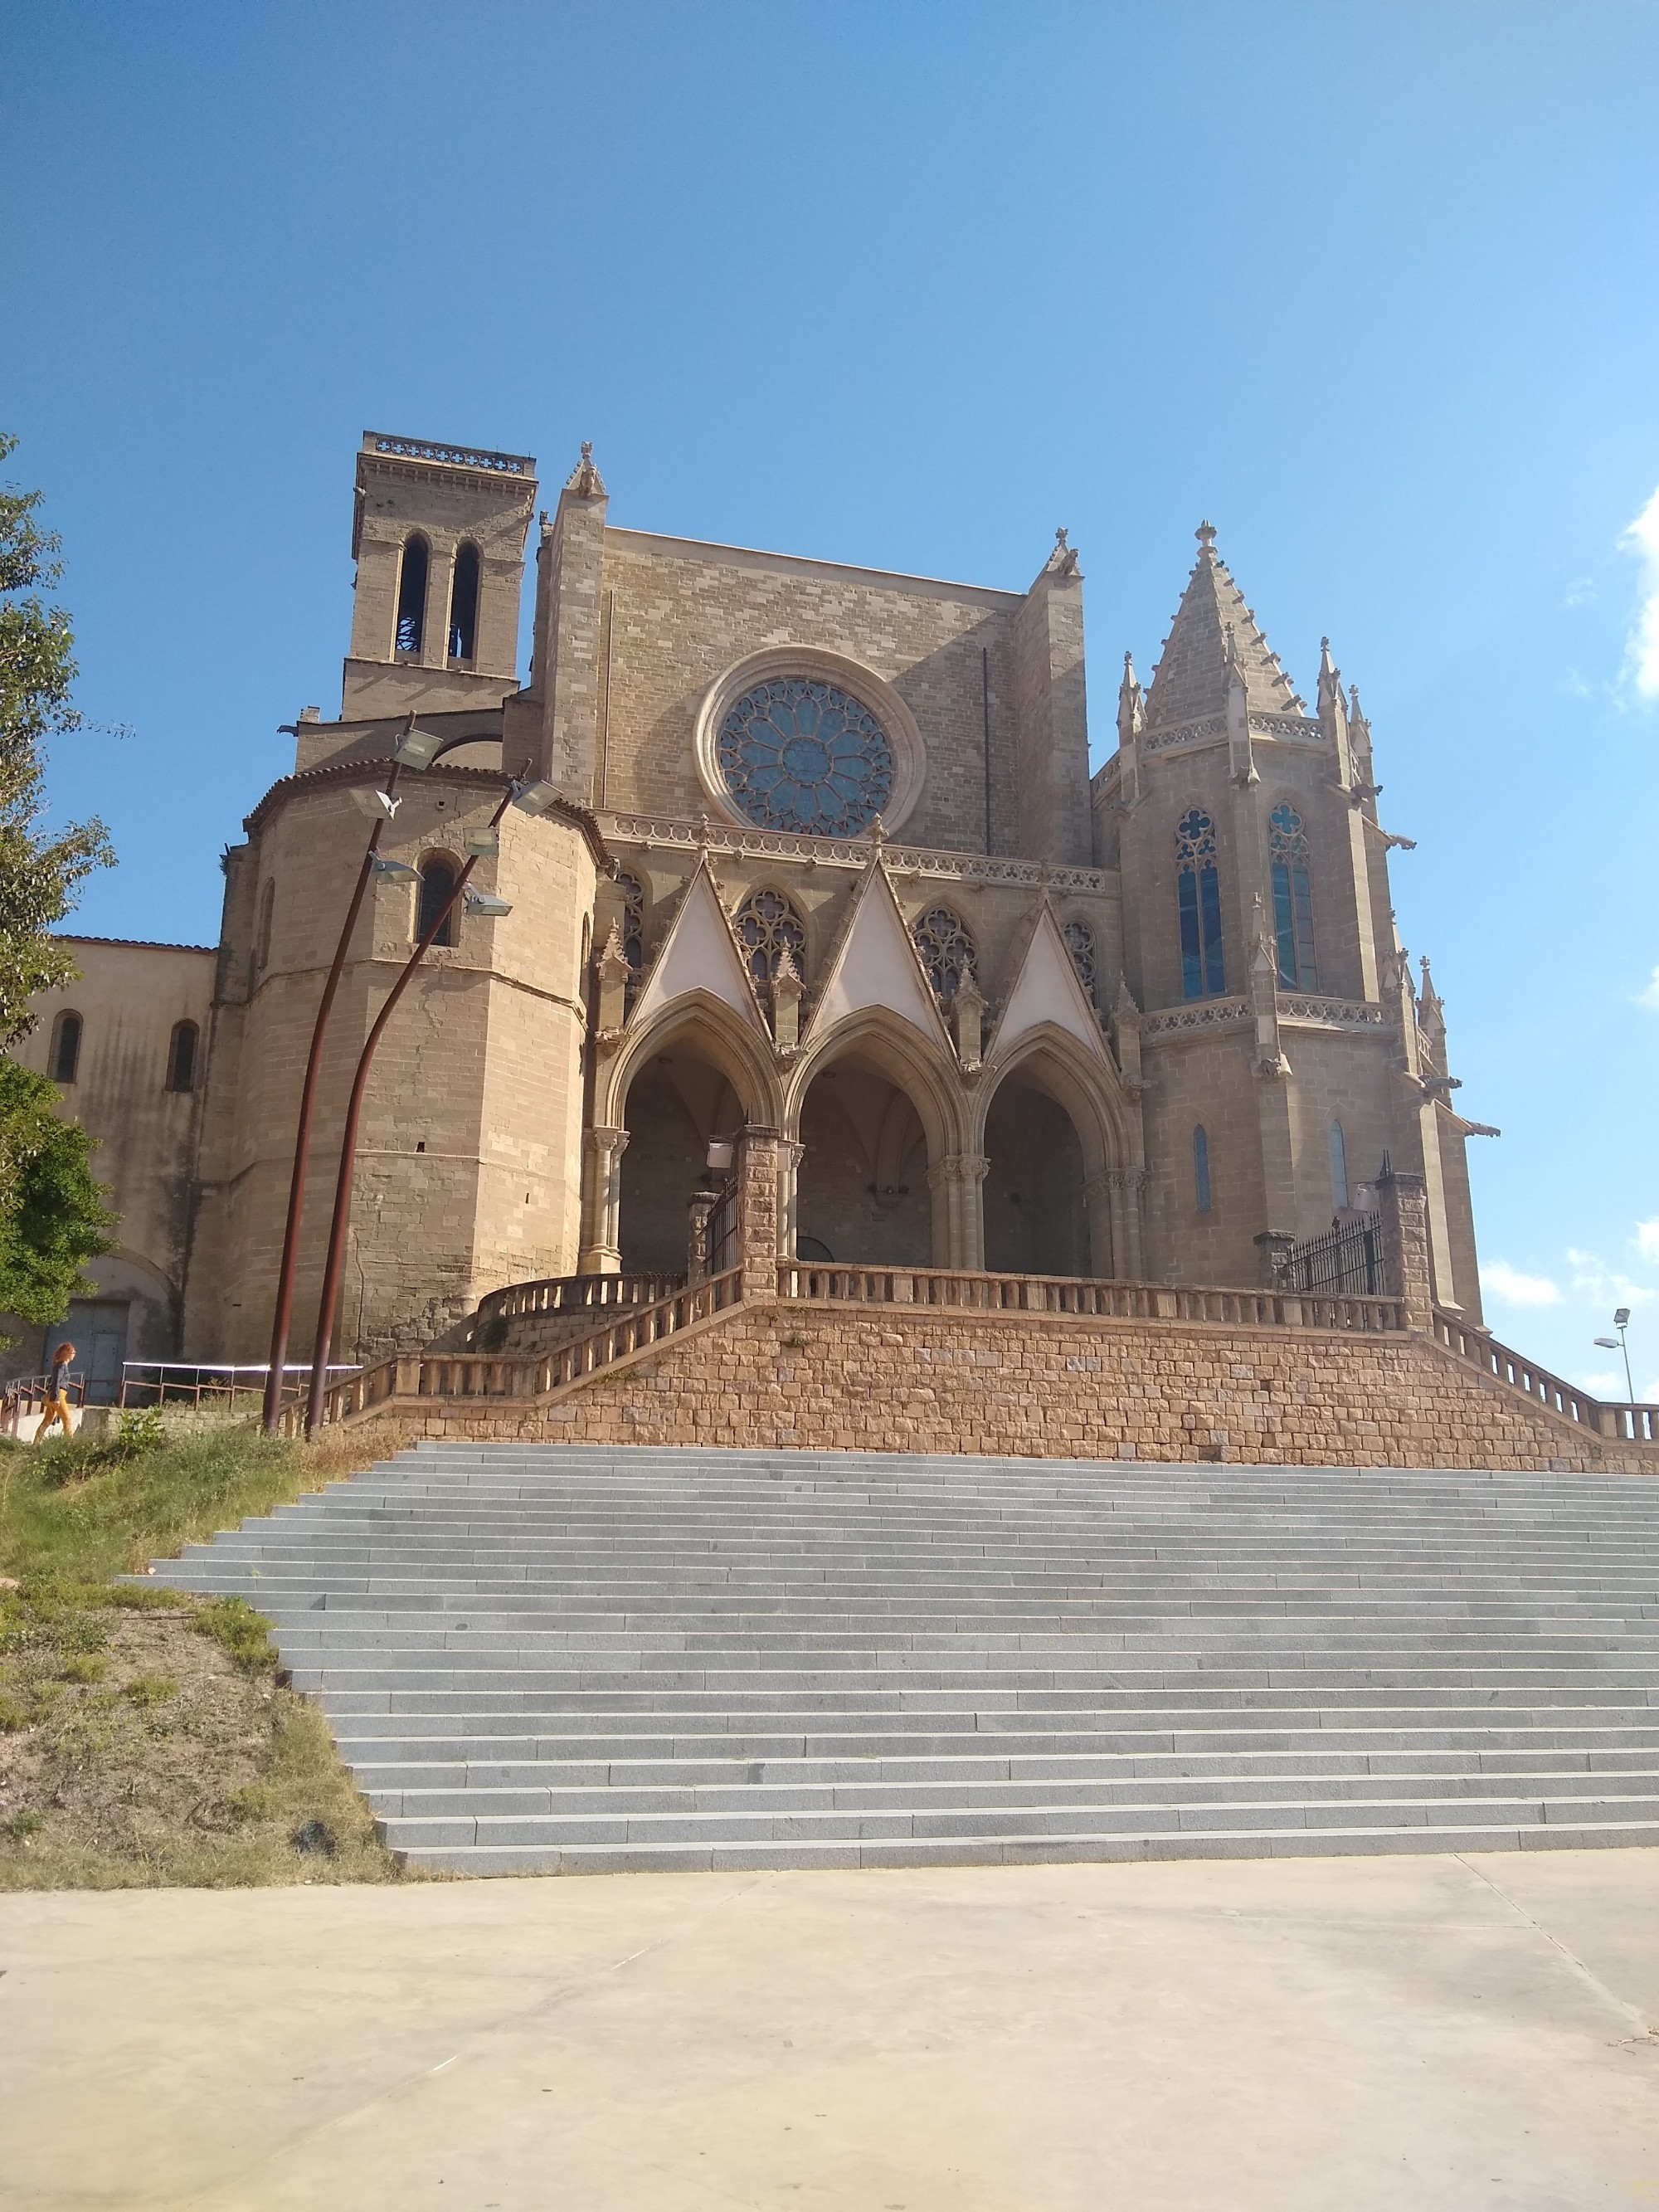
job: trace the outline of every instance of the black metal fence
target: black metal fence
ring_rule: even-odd
[[[738,1180],[735,1175],[726,1180],[708,1220],[708,1270],[710,1277],[723,1274],[738,1263]]]
[[[1278,1286],[1282,1290],[1306,1294],[1381,1296],[1388,1293],[1381,1225],[1375,1218],[1334,1222],[1330,1231],[1297,1245],[1285,1255],[1278,1272]]]

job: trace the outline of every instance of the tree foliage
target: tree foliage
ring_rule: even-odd
[[[42,598],[59,575],[58,539],[37,524],[40,493],[0,489],[0,1049],[11,1045],[33,1025],[31,996],[65,982],[76,973],[67,948],[50,933],[73,904],[76,886],[94,867],[109,864],[113,856],[104,825],[95,818],[53,832],[44,830],[44,746],[48,736],[76,729],[81,720],[69,702],[76,670],[71,626],[67,614]],[[16,439],[0,432],[0,460],[15,450]]]
[[[79,1123],[59,1116],[56,1086],[47,1079],[9,1060],[0,1060],[0,1310],[38,1324],[63,1319],[71,1297],[84,1288],[81,1271],[86,1261],[111,1248],[110,1231],[117,1218],[104,1204],[108,1192],[93,1178],[90,1164],[92,1141]]]

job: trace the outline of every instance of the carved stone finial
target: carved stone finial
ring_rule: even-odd
[[[1062,526],[1056,528],[1055,535],[1058,546],[1064,550],[1068,544],[1068,530],[1066,526]]]
[[[592,445],[591,440],[581,442],[580,462],[566,483],[565,489],[580,497],[602,497],[605,495],[605,487],[602,477],[592,459]]]
[[[1217,537],[1215,527],[1207,520],[1201,521],[1195,533],[1195,538],[1206,553],[1213,548]]]
[[[879,851],[888,841],[889,835],[881,814],[878,813],[872,818],[868,830],[868,835],[872,843]]]
[[[700,852],[708,852],[712,842],[712,828],[708,816],[705,811],[700,812],[696,818],[696,842]]]

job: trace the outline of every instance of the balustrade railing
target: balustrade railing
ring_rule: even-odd
[[[671,1296],[684,1285],[683,1275],[619,1273],[544,1279],[506,1286],[480,1299],[474,1324],[498,1318],[509,1321],[533,1315],[594,1310],[653,1304]]]
[[[1601,1401],[1494,1340],[1484,1330],[1437,1308],[1432,1316],[1436,1340],[1484,1373],[1601,1437],[1644,1443],[1659,1443],[1659,1405]]]
[[[323,1417],[325,1426],[403,1401],[537,1400],[668,1338],[741,1300],[741,1271],[735,1269],[651,1304],[631,1308],[615,1319],[550,1352],[534,1357],[439,1352],[386,1360],[330,1389],[325,1395]],[[283,1418],[289,1431],[298,1426],[301,1416],[298,1409]]]
[[[778,1292],[781,1297],[822,1303],[929,1306],[982,1312],[1066,1314],[1133,1319],[1210,1322],[1256,1327],[1304,1327],[1372,1333],[1401,1330],[1404,1325],[1401,1301],[1390,1297],[1298,1293],[1276,1290],[1176,1285],[962,1271],[843,1266],[787,1262],[778,1267]]]

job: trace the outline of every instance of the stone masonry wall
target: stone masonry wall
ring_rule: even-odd
[[[1480,1468],[1659,1474],[1659,1449],[1600,1442],[1479,1374],[1427,1338],[1054,1316],[988,1316],[889,1307],[871,1310],[784,1302],[744,1305],[536,1406],[398,1403],[427,1435],[520,1436],[574,1443],[907,1451],[1185,1462],[1210,1458],[1255,1464]]]

